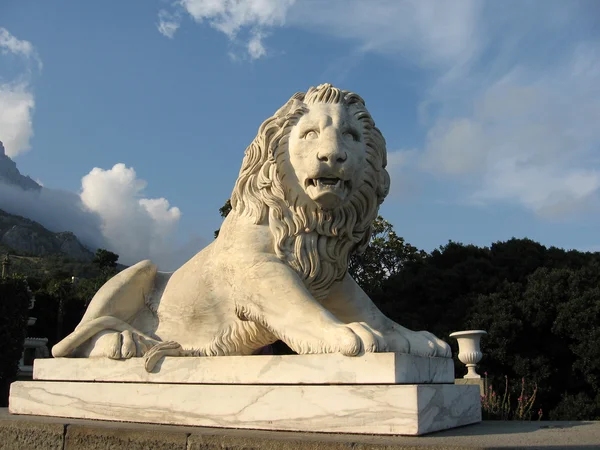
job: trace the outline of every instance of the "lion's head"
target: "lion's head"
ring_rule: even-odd
[[[231,199],[233,213],[250,217],[257,224],[268,223],[274,238],[276,254],[299,274],[307,287],[316,298],[325,297],[334,281],[342,279],[346,272],[350,255],[355,252],[362,252],[369,242],[372,223],[389,189],[390,180],[386,169],[386,148],[384,139],[365,106],[363,99],[355,93],[338,89],[329,84],[323,84],[304,93],[297,93],[281,108],[261,125],[257,136],[246,150],[242,166]]]

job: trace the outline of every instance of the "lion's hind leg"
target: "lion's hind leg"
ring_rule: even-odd
[[[102,355],[114,359],[128,358],[142,355],[150,348],[160,342],[143,333],[122,320],[112,316],[102,316],[81,324],[70,334],[52,347],[52,356],[57,357],[69,357],[80,347],[92,340],[94,341],[88,351],[93,354],[93,347],[103,347]]]

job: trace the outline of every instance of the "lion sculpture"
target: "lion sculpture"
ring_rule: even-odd
[[[158,272],[153,262],[144,261],[124,270],[111,279],[96,293],[78,327],[51,350],[55,357],[105,357],[119,359],[145,356],[146,369],[150,371],[162,356],[249,355],[279,339],[299,354],[339,352],[350,357],[366,352],[396,352],[427,356],[451,357],[449,345],[428,332],[408,330],[383,315],[347,272],[350,255],[363,251],[369,243],[372,223],[389,189],[390,181],[386,168],[386,145],[361,96],[324,84],[295,95],[259,128],[258,134],[247,149],[231,199],[232,211],[226,218],[217,239],[173,273]]]

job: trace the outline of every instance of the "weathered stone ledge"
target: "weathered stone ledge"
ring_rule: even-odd
[[[258,431],[141,424],[14,415],[9,414],[5,407],[0,412],[0,450],[64,450],[81,449],[88,450],[121,449],[136,450],[140,449],[157,450],[311,450],[391,450],[428,448],[439,449],[554,449],[565,448],[581,450],[597,449],[600,442],[600,422],[487,422],[419,437],[379,436]]]

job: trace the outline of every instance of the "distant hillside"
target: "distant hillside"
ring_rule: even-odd
[[[91,261],[95,255],[82,244],[73,233],[67,231],[54,233],[48,230],[38,223],[26,218],[8,213],[0,209],[0,244],[10,250],[17,255],[44,257],[52,255],[59,256],[65,256],[71,259],[81,261]]]
[[[3,259],[5,254],[10,254],[10,272],[28,275],[44,276],[60,271],[72,276],[85,277],[93,277],[99,274],[97,267],[91,263],[95,255],[81,243],[73,233],[67,231],[63,232],[51,232],[35,221],[16,215],[10,214],[0,209],[0,255]]]
[[[41,186],[29,177],[21,174],[17,168],[15,162],[5,154],[5,149],[2,142],[0,140],[0,182],[3,182],[9,185],[18,186],[25,190],[37,190],[41,189]]]

